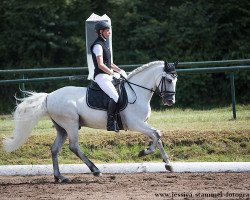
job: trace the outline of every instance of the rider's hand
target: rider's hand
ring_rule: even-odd
[[[114,78],[119,79],[120,78],[120,74],[115,72],[113,75]]]
[[[124,78],[127,78],[127,75],[125,71],[123,70],[121,70],[120,73]]]

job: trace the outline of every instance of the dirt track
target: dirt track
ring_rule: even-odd
[[[34,199],[93,199],[91,200],[100,199],[116,200],[125,199],[129,200],[136,199],[193,199],[250,199],[250,173],[165,173],[142,173],[138,174],[104,174],[100,177],[95,177],[90,174],[83,174],[67,175],[71,180],[70,184],[54,183],[52,175],[40,176],[0,176],[0,200],[11,199],[25,200]]]

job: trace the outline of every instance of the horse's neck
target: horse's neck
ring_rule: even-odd
[[[149,68],[142,71],[130,78],[129,81],[135,84],[142,86],[151,90],[151,89],[155,90],[156,86],[156,81],[157,77],[156,77],[159,73],[161,69],[160,67],[156,67],[154,68]],[[146,101],[150,101],[153,94],[154,93],[146,89],[138,87],[139,86],[132,86],[134,89],[138,97],[140,96],[144,98],[145,98]]]
[[[150,89],[155,89],[156,79],[158,78],[157,75],[160,74],[161,68],[159,67],[153,67],[144,70],[135,75],[128,80],[131,82],[137,84]]]

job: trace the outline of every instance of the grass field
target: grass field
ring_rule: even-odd
[[[232,114],[231,107],[221,108],[208,110],[176,109],[167,109],[163,111],[153,111],[149,122],[152,126],[161,130],[163,134],[162,138],[164,146],[172,161],[250,161],[250,105],[241,106],[237,105],[237,120],[232,120]],[[159,149],[153,154],[142,158],[138,158],[139,151],[147,146],[150,140],[142,134],[128,131],[122,131],[118,133],[107,132],[103,130],[96,130],[88,128],[82,128],[79,135],[81,148],[88,157],[97,163],[116,162],[132,162],[155,161],[161,161]],[[2,144],[0,144],[0,165],[11,164],[51,164],[50,146],[55,138],[55,130],[52,126],[52,122],[46,117],[37,125],[28,141],[21,148],[14,152],[9,154],[5,153],[2,149]],[[2,140],[4,136],[10,136],[12,128],[11,116],[0,116],[0,139]],[[60,163],[82,163],[68,148],[68,140],[63,147],[60,157]]]

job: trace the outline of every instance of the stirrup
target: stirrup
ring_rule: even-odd
[[[116,129],[116,127],[107,127],[107,131],[110,131],[119,132],[119,129]]]
[[[107,125],[107,131],[112,131],[119,132],[119,129],[117,124],[114,120],[114,123],[110,125]]]

